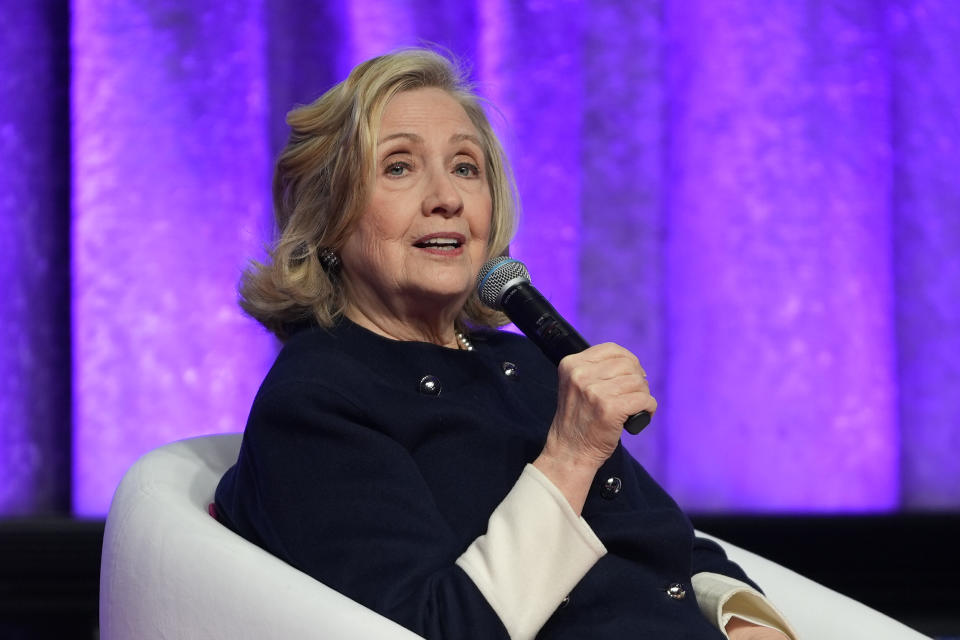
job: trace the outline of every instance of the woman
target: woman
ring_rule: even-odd
[[[783,639],[786,625],[737,567],[714,544],[694,538],[689,521],[618,442],[625,417],[657,407],[637,358],[619,346],[605,343],[564,359],[558,370],[523,337],[491,330],[506,319],[478,303],[473,283],[483,262],[506,251],[516,219],[508,164],[479,103],[447,59],[425,50],[410,50],[369,60],[314,103],[290,112],[291,139],[278,161],[273,192],[280,235],[267,264],[253,266],[241,287],[243,308],[286,342],[254,401],[237,464],[226,473],[215,495],[219,517],[232,529],[320,581],[427,638],[723,638]]]

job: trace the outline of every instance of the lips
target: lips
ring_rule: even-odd
[[[418,248],[439,251],[454,251],[462,247],[466,240],[465,236],[461,234],[452,232],[438,232],[429,234],[417,239],[412,245]]]

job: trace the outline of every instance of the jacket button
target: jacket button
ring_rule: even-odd
[[[518,372],[518,368],[516,364],[506,361],[502,363],[502,370],[504,375],[509,378],[513,378],[517,376]]]
[[[563,599],[557,608],[561,609],[565,608],[569,605],[570,601],[570,596],[568,595],[563,598]]]
[[[419,391],[424,394],[435,396],[439,395],[441,391],[441,385],[440,381],[436,376],[430,375],[424,375],[419,382]]]
[[[619,494],[622,488],[622,482],[618,477],[613,476],[606,479],[601,486],[601,496],[605,499],[611,500]]]
[[[677,600],[681,600],[685,598],[686,592],[682,585],[679,583],[672,583],[666,590],[667,595],[671,598]]]

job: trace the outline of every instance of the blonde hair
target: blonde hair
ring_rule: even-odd
[[[517,217],[516,191],[509,163],[476,94],[455,62],[428,49],[407,49],[368,60],[354,68],[347,78],[310,104],[292,109],[286,117],[291,129],[290,139],[278,158],[273,179],[273,201],[278,234],[266,262],[252,262],[244,272],[239,289],[241,307],[283,341],[293,325],[310,321],[329,327],[343,312],[347,300],[339,278],[323,269],[319,253],[327,248],[339,252],[362,214],[369,186],[375,176],[375,150],[381,118],[388,101],[399,92],[428,87],[445,90],[462,106],[478,132],[483,147],[492,203],[492,217],[487,259],[505,253],[515,230]],[[462,309],[457,324],[496,327],[508,322],[505,316],[484,306],[473,291]]]

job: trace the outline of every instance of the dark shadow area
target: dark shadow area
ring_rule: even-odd
[[[42,640],[58,638],[96,639],[97,633],[99,570],[104,524],[102,520],[84,520],[65,518],[0,519],[0,638],[7,640]]]
[[[960,514],[919,513],[892,515],[806,516],[762,515],[703,515],[691,517],[696,527],[777,562],[807,577],[868,605],[928,635],[943,637],[960,636],[960,583],[955,579],[960,567],[960,553],[956,541],[960,539]]]

